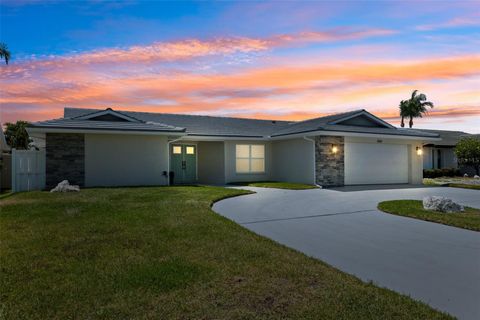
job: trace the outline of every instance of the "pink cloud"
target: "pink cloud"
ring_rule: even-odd
[[[32,57],[32,60],[22,61],[2,71],[2,78],[12,78],[27,77],[37,69],[41,69],[82,68],[92,65],[96,67],[99,65],[149,63],[176,62],[190,60],[198,58],[216,56],[231,56],[237,53],[251,53],[260,52],[276,48],[302,44],[332,42],[390,35],[396,32],[388,29],[372,29],[356,30],[349,28],[337,28],[332,30],[304,32],[293,34],[276,35],[264,38],[232,37],[219,38],[208,40],[190,39],[168,42],[156,42],[150,45],[140,46],[134,46],[127,48],[108,48],[88,52],[59,56]]]
[[[261,39],[239,38],[221,38],[209,41],[189,40],[132,47],[125,49],[109,49],[72,55],[27,61],[15,65],[3,66],[0,74],[2,121],[25,119],[31,121],[61,116],[63,107],[105,108],[110,107],[126,110],[244,116],[298,120],[330,113],[359,108],[372,110],[383,116],[395,118],[399,100],[407,98],[412,89],[419,89],[435,102],[436,107],[429,117],[477,117],[479,102],[475,87],[480,75],[480,55],[467,55],[442,58],[434,57],[406,60],[381,60],[366,62],[362,59],[338,60],[335,50],[323,59],[270,60],[268,65],[245,64],[222,72],[223,63],[207,72],[200,68],[219,61],[218,56],[235,57],[239,54],[261,52],[273,48],[297,45],[301,43],[338,41],[391,34],[389,30],[374,29],[361,31],[338,29],[327,32],[304,32],[291,35],[279,35]],[[463,106],[455,105],[460,100]]]
[[[472,17],[457,17],[441,23],[427,24],[417,26],[416,29],[420,31],[431,31],[439,29],[452,28],[465,27],[476,26],[480,26],[480,14]]]

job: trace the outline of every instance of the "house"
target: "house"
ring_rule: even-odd
[[[366,184],[421,183],[423,165],[422,144],[440,141],[438,134],[397,128],[364,110],[359,110],[296,122],[175,114],[118,111],[109,108],[104,110],[65,108],[63,118],[33,123],[27,128],[30,135],[45,141],[46,155],[46,187],[51,188],[64,179],[84,187],[184,184],[198,183],[207,184],[222,184],[244,181],[259,181],[272,180],[332,186]],[[173,179],[169,179],[170,171]]]
[[[457,159],[454,151],[457,143],[465,136],[472,136],[466,132],[458,131],[437,130],[425,129],[416,129],[419,131],[436,134],[440,135],[441,141],[432,141],[428,142],[423,145],[423,169],[436,169],[451,168],[458,169],[458,164]]]
[[[1,153],[10,151],[10,146],[7,144],[5,136],[3,130],[1,123],[0,126],[0,151]]]

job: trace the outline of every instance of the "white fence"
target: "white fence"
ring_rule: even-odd
[[[12,149],[12,192],[39,190],[45,189],[45,173],[46,169],[45,164],[45,150],[20,150]]]

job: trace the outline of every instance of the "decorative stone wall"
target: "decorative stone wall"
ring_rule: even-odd
[[[315,161],[316,183],[319,185],[327,187],[340,186],[344,186],[344,137],[338,136],[315,136]],[[332,153],[332,145],[335,145],[338,149],[336,153]]]
[[[85,139],[84,134],[64,133],[46,133],[46,186],[48,190],[54,187],[63,180],[68,180],[73,185],[78,185],[83,187],[85,182]]]

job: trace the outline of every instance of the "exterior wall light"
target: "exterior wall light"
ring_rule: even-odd
[[[418,156],[424,155],[423,154],[423,150],[422,148],[417,146],[416,148],[416,152]]]
[[[336,154],[338,151],[338,147],[336,145],[332,145],[332,146],[331,150],[333,154]]]

